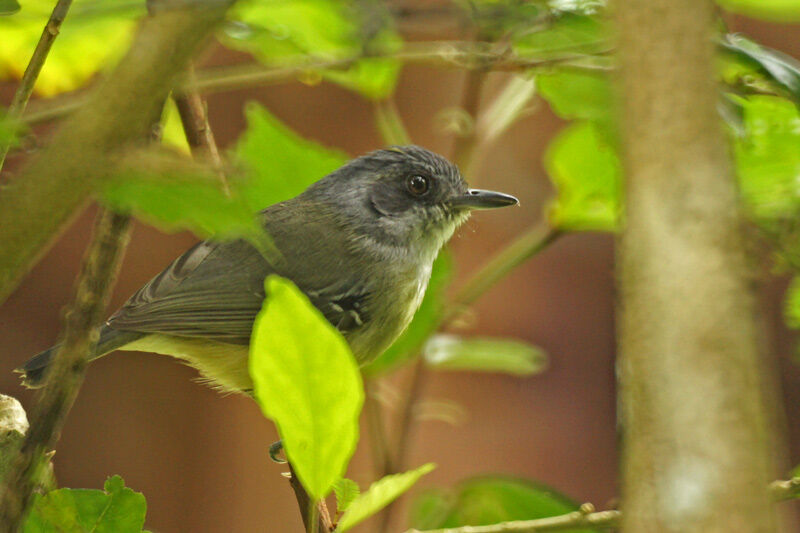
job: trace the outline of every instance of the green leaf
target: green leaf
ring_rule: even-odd
[[[559,69],[542,73],[536,76],[539,94],[546,99],[555,113],[562,118],[570,120],[577,119],[607,122],[614,112],[612,90],[609,79],[603,74],[583,72],[566,69]]]
[[[375,514],[408,490],[417,482],[419,478],[433,470],[436,465],[429,463],[414,470],[387,476],[372,484],[367,491],[353,501],[339,522],[335,532],[340,533],[348,530]]]
[[[580,54],[592,54],[605,51],[610,48],[610,36],[607,26],[600,18],[573,12],[555,13],[552,18],[553,22],[543,30],[532,32],[524,32],[513,40],[513,50],[521,56],[539,59],[549,59],[571,57]]]
[[[232,9],[231,16],[236,22],[223,37],[224,44],[232,48],[252,53],[262,63],[275,66],[305,64],[339,60],[348,63],[347,68],[322,71],[323,76],[350,89],[355,90],[370,98],[384,98],[393,92],[401,64],[393,59],[374,58],[360,59],[366,55],[391,52],[400,49],[402,39],[387,25],[388,17],[378,3],[348,3],[335,0],[295,0],[291,2],[280,0],[241,1]],[[349,67],[349,60],[354,60],[354,64]]]
[[[348,156],[340,151],[328,149],[312,141],[304,139],[279,121],[259,103],[251,102],[245,106],[247,129],[236,144],[234,155],[247,171],[247,179],[237,189],[250,205],[253,213],[270,205],[296,196],[313,183],[344,164],[348,160]]]
[[[182,153],[189,155],[191,152],[177,107],[173,99],[171,98],[166,101],[162,115],[162,143],[166,146],[173,148]]]
[[[411,512],[412,526],[420,529],[447,528],[487,525],[516,520],[529,520],[564,514],[578,509],[578,505],[562,495],[545,486],[522,479],[502,476],[488,476],[476,478],[459,483],[452,491],[437,490],[424,493],[415,502]],[[584,532],[588,530],[570,529],[571,533]]]
[[[550,207],[548,215],[552,226],[567,231],[615,231],[619,224],[621,177],[620,162],[612,146],[605,140],[598,127],[590,122],[580,122],[571,125],[562,131],[550,145],[545,156],[545,167],[557,191],[557,197]]]
[[[47,533],[64,531],[77,532],[110,533],[138,533],[142,531],[146,512],[146,503],[143,495],[125,487],[121,477],[114,476],[105,481],[104,490],[74,489],[65,488],[52,491],[42,496],[37,496],[30,512],[22,528],[23,533]]]
[[[784,319],[787,326],[792,329],[796,330],[800,330],[800,277],[795,277],[787,289],[784,302]]]
[[[43,96],[50,96],[82,87],[100,70],[117,60],[130,44],[137,17],[145,13],[144,2],[116,0],[75,0],[61,28],[35,85],[36,92]],[[14,16],[0,18],[0,33],[3,42],[0,51],[0,78],[19,78],[24,71],[52,11],[54,4],[53,0],[26,0],[22,10]]]
[[[787,92],[791,97],[800,102],[800,63],[793,58],[779,51],[761,45],[739,34],[729,34],[719,43],[723,48],[734,56],[766,74]]]
[[[249,369],[254,385],[255,397],[264,414],[275,422],[288,457],[303,485],[313,499],[318,500],[326,496],[335,482],[342,477],[358,440],[358,420],[364,397],[363,384],[357,363],[346,341],[293,283],[277,276],[269,276],[265,282],[266,296],[263,309],[256,318],[250,350]]]
[[[360,490],[358,484],[354,481],[347,478],[341,478],[333,485],[333,489],[336,496],[337,506],[337,512],[345,512],[350,505],[360,494]]]
[[[541,349],[526,343],[507,339],[485,338],[473,338],[465,339],[453,335],[441,334],[433,337],[426,343],[423,354],[428,365],[439,370],[460,370],[505,373],[520,376],[529,376],[543,371],[547,365],[547,356]]]
[[[781,23],[795,22],[800,21],[800,3],[796,0],[716,0],[724,8],[734,12]]]
[[[0,16],[4,16],[11,15],[19,11],[21,7],[16,0],[0,0]]]
[[[443,303],[444,291],[452,277],[452,258],[447,251],[443,250],[434,262],[429,283],[421,305],[408,327],[392,345],[381,355],[362,369],[365,374],[372,376],[388,372],[417,355],[426,341],[439,327],[439,317]]]

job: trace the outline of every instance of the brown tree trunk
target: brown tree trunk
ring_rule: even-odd
[[[774,532],[776,521],[766,488],[773,469],[767,407],[760,389],[761,371],[755,301],[742,241],[736,188],[716,106],[719,91],[714,78],[712,36],[715,8],[710,0],[618,0],[623,159],[626,178],[625,221],[618,253],[620,290],[618,371],[620,386],[619,412],[623,435],[623,532]]]

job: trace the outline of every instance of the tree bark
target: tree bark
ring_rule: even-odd
[[[618,249],[619,301],[619,412],[622,429],[623,531],[672,532],[774,532],[776,521],[766,487],[774,468],[766,404],[760,387],[762,371],[752,283],[744,251],[736,189],[716,106],[719,91],[715,81],[712,36],[715,12],[711,0],[617,0],[621,71],[621,110],[624,172],[626,177],[625,222]]]

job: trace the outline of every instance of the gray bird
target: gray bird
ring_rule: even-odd
[[[246,240],[204,241],[191,248],[139,290],[102,326],[93,359],[119,349],[151,352],[173,356],[196,368],[204,379],[221,390],[250,392],[252,388],[247,362],[249,341],[254,320],[263,305],[265,276],[275,273],[292,280],[346,339],[361,365],[381,354],[407,326],[421,303],[437,253],[474,209],[502,207],[517,204],[517,198],[497,192],[469,189],[456,167],[444,158],[415,145],[379,150],[353,160],[309,187],[300,195],[261,211],[260,220],[279,253],[269,260]],[[28,386],[40,386],[56,346],[33,357],[20,369]]]

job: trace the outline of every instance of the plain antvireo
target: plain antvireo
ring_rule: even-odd
[[[421,303],[436,255],[472,210],[517,205],[517,198],[500,193],[469,188],[455,166],[442,157],[420,147],[405,146],[376,151],[351,161],[314,184],[299,196],[271,206],[260,213],[260,221],[280,254],[280,261],[270,261],[246,240],[204,241],[191,248],[139,290],[102,326],[93,359],[118,349],[154,352],[174,356],[195,367],[210,384],[226,391],[250,391],[252,386],[247,363],[249,341],[254,320],[263,305],[265,276],[275,273],[292,280],[348,341],[357,360],[363,364],[381,354],[407,326]],[[33,357],[20,369],[28,386],[40,385],[55,346]]]

